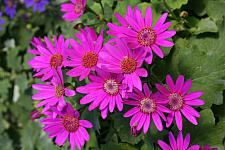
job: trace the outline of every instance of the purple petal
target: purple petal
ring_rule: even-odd
[[[166,83],[167,83],[170,90],[172,93],[174,91],[175,87],[174,83],[171,76],[169,75],[167,75],[166,78]]]
[[[175,139],[172,133],[173,132],[169,132],[169,141],[171,146],[173,150],[176,150],[177,148],[177,144]]]
[[[127,117],[128,117],[132,116],[140,111],[141,110],[137,107],[135,107],[133,108],[128,111],[122,116]]]
[[[144,133],[146,134],[149,128],[151,116],[149,115],[147,115],[144,125],[143,130]]]
[[[163,149],[161,150],[172,150],[169,145],[164,142],[165,141],[159,140],[158,141],[159,146]]]
[[[183,144],[183,149],[187,149],[190,142],[190,134],[188,133],[185,138]]]
[[[175,88],[176,91],[179,92],[180,92],[181,88],[182,89],[184,81],[184,76],[183,75],[179,75],[179,76],[176,81]]]
[[[181,93],[183,96],[189,91],[192,85],[192,80],[187,80],[184,84],[183,89],[182,87]]]
[[[152,116],[154,123],[159,131],[162,131],[163,129],[162,123],[160,118],[158,114],[157,113],[153,113]]]
[[[151,27],[152,25],[152,11],[151,7],[148,7],[146,10],[145,23],[148,27]]]
[[[177,126],[180,131],[182,130],[182,117],[180,111],[176,111],[175,113],[175,117]]]
[[[204,94],[202,93],[204,92],[192,92],[184,96],[185,101],[186,100],[190,100],[197,99]]]
[[[188,120],[193,124],[196,125],[198,124],[196,118],[194,117],[186,111],[184,109],[180,110],[182,111],[182,113],[186,118]]]

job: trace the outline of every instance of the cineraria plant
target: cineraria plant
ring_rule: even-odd
[[[225,143],[224,106],[225,55],[224,50],[225,24],[224,2],[220,1],[195,2],[194,0],[179,1],[175,2],[168,0],[133,0],[62,0],[58,1],[44,0],[0,0],[0,33],[0,41],[4,46],[0,45],[0,86],[4,87],[0,91],[0,102],[3,102],[3,108],[0,104],[0,134],[0,149],[22,149],[41,150],[50,149],[55,150],[62,149],[79,150],[83,149],[142,150],[148,149],[153,150],[222,150]],[[23,116],[29,112],[30,116]]]

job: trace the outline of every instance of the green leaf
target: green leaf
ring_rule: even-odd
[[[206,8],[207,14],[213,19],[217,21],[218,20],[223,20],[223,16],[225,15],[225,1],[223,0],[208,0],[208,2]]]
[[[185,129],[183,129],[187,132],[190,132],[191,138],[191,143],[196,144],[202,145],[208,144],[212,147],[223,148],[223,139],[225,136],[224,132],[225,130],[225,122],[219,122],[216,126],[215,123],[215,119],[212,111],[210,110],[212,109],[206,109],[200,112],[201,116],[201,117],[198,121],[199,124],[196,126],[189,124],[184,124]]]
[[[12,69],[16,71],[20,71],[22,67],[21,64],[20,57],[18,55],[18,51],[15,47],[14,49],[9,49],[9,51],[7,53],[7,66]]]
[[[92,111],[88,111],[86,108],[82,114],[82,118],[90,121],[90,123],[91,121],[94,127],[93,128],[99,133],[101,132],[99,131],[101,127],[100,126],[99,120],[98,116],[99,118],[97,111],[96,110]]]
[[[9,128],[10,125],[8,121],[4,119],[2,113],[0,113],[0,133],[1,133],[5,130]]]
[[[166,0],[166,1],[170,8],[174,9],[178,9],[182,7],[180,6],[187,4],[188,0]]]
[[[40,135],[41,129],[35,122],[31,122],[31,121],[27,123],[24,127],[21,132],[21,140],[22,150],[33,150],[35,146],[35,142],[39,139]]]
[[[208,18],[201,19],[198,23],[197,28],[193,28],[191,29],[194,34],[198,34],[206,32],[218,32],[218,28],[215,22],[208,17]]]
[[[7,98],[8,94],[8,89],[9,89],[11,85],[9,80],[7,79],[3,79],[5,80],[0,80],[0,88],[1,86],[0,95],[0,102],[2,102]]]
[[[136,148],[131,146],[131,145],[124,143],[119,143],[119,144],[111,142],[109,142],[103,145],[101,145],[101,149],[104,150],[136,150]]]
[[[131,144],[135,144],[139,143],[143,138],[144,140],[144,135],[142,133],[138,136],[136,137],[132,136],[130,132],[131,132],[129,122],[130,119],[129,118],[125,118],[121,115],[123,114],[118,113],[114,115],[114,126],[122,142],[126,142]]]
[[[202,98],[207,103],[203,107],[209,108],[213,103],[218,105],[223,103],[223,97],[222,92],[225,88],[225,65],[224,67],[225,57],[224,49],[225,31],[223,24],[220,29],[219,36],[203,37],[193,37],[188,40],[184,39],[178,39],[175,44],[175,51],[172,56],[168,72],[172,73],[176,75],[183,74],[186,79],[191,78],[193,81],[192,91],[204,91]]]
[[[122,1],[118,1],[117,7],[115,8],[114,12],[116,12],[120,13],[121,16],[125,16],[126,12],[127,14],[127,8],[129,4],[132,8],[140,2],[140,0],[131,0],[133,1],[128,0],[124,0]],[[114,15],[113,17],[113,21],[117,20]]]
[[[190,9],[194,11],[196,15],[197,14],[199,16],[204,16],[206,13],[206,8],[208,0],[189,0],[188,4]]]
[[[2,150],[4,149],[5,150],[13,150],[12,143],[12,141],[6,133],[2,134],[0,136],[0,146]]]

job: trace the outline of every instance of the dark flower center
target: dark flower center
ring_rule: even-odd
[[[171,95],[170,93],[169,100],[169,108],[174,111],[180,110],[183,106],[184,101],[182,96],[176,93],[172,93]]]
[[[77,14],[81,13],[83,11],[84,7],[82,3],[82,1],[76,1],[78,2],[74,4],[74,12]]]
[[[50,60],[50,66],[56,68],[57,68],[62,65],[63,60],[63,56],[60,54],[56,54],[52,55],[52,56]]]
[[[145,113],[149,114],[155,111],[156,111],[156,104],[154,100],[150,98],[143,98],[140,102],[140,108],[143,113]]]
[[[62,122],[65,129],[66,130],[69,132],[73,132],[77,131],[77,130],[79,127],[79,118],[77,118],[69,114],[66,114],[64,117]]]
[[[147,28],[143,28],[138,34],[138,43],[143,46],[150,46],[155,43],[156,37],[156,32],[150,27],[145,27]]]
[[[106,80],[104,84],[104,88],[105,92],[111,95],[116,95],[119,91],[119,86],[117,82],[113,79],[109,79],[107,80]]]
[[[59,98],[64,95],[64,89],[62,85],[59,85],[55,87],[55,95],[58,99]]]
[[[134,58],[130,57],[124,57],[124,59],[122,60],[120,65],[123,73],[127,74],[131,74],[132,73],[136,70],[137,64],[136,60]]]
[[[85,68],[90,68],[96,66],[98,61],[98,55],[95,53],[91,51],[89,52],[87,52],[82,58],[82,63]]]

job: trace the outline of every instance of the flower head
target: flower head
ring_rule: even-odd
[[[148,87],[147,84],[144,84],[144,93],[143,93],[139,90],[135,88],[133,93],[128,93],[128,100],[125,100],[124,103],[125,104],[129,105],[134,106],[133,108],[128,111],[124,114],[124,117],[131,117],[132,115],[132,118],[130,122],[130,126],[132,127],[136,126],[137,131],[138,130],[140,130],[143,128],[144,133],[147,133],[148,130],[150,125],[151,118],[152,118],[154,123],[159,131],[162,131],[163,129],[161,118],[166,121],[166,118],[164,114],[162,113],[167,113],[171,112],[164,106],[167,102],[168,101],[162,101],[158,99],[157,98],[157,93],[155,94],[151,93],[151,92]]]
[[[177,33],[173,30],[169,31],[165,31],[170,27],[171,23],[172,22],[169,22],[165,23],[168,13],[164,13],[153,27],[152,22],[152,12],[151,8],[147,8],[145,17],[143,17],[141,12],[136,5],[133,13],[132,10],[130,6],[128,6],[128,11],[124,18],[117,13],[116,12],[116,17],[118,20],[122,25],[123,26],[118,26],[114,24],[108,22],[108,26],[111,30],[107,33],[117,37],[122,38],[128,41],[128,46],[133,49],[141,48],[142,49],[146,52],[146,57],[145,59],[147,63],[151,64],[153,56],[152,51],[158,56],[161,58],[165,57],[164,56],[163,52],[160,48],[160,46],[167,47],[171,47],[174,45],[173,42],[165,39],[170,38],[176,34]]]
[[[86,0],[69,0],[72,2],[70,3],[62,4],[61,7],[61,11],[66,13],[63,15],[63,19],[67,21],[73,21],[77,19],[81,16],[82,16],[83,13],[85,9],[86,4]]]
[[[96,70],[97,74],[96,76],[92,75],[89,76],[90,82],[90,83],[84,86],[78,87],[76,90],[81,93],[87,94],[87,95],[83,97],[80,101],[81,104],[86,104],[91,103],[89,107],[89,110],[93,110],[99,106],[101,113],[102,118],[106,118],[109,110],[112,113],[114,110],[115,106],[117,106],[118,110],[122,112],[123,107],[122,98],[125,94],[126,86],[121,83],[124,77],[120,74],[115,74],[109,73],[99,69]]]
[[[131,92],[134,86],[140,90],[142,89],[142,84],[140,78],[141,77],[147,77],[148,73],[147,72],[144,68],[141,68],[144,58],[143,51],[133,51],[128,47],[126,42],[124,40],[120,39],[112,39],[112,40],[105,44],[104,51],[100,52],[100,62],[99,67],[113,73],[120,73],[124,75],[124,78],[123,83],[128,85],[129,88],[128,91]]]
[[[173,132],[169,132],[169,138],[170,146],[163,141],[162,140],[158,140],[158,142],[159,146],[163,149],[161,150],[199,150],[200,146],[199,145],[195,145],[189,146],[190,142],[190,136],[189,132],[183,140],[183,137],[182,132],[180,131],[177,137],[177,141],[175,138],[172,133]]]
[[[13,19],[16,13],[16,6],[17,6],[15,1],[13,0],[4,0],[6,7],[5,5],[5,10],[6,14],[10,16],[11,19]]]
[[[54,44],[55,42],[54,46],[46,36],[44,39],[46,44],[46,48],[44,44],[36,45],[37,49],[37,54],[32,60],[28,62],[30,66],[36,70],[38,72],[33,76],[36,77],[41,77],[41,80],[44,81],[53,77],[53,70],[56,69],[56,70],[61,69],[64,65],[65,56],[64,58],[65,51],[68,49],[69,42],[68,40],[64,41],[64,39],[62,35],[61,34],[57,40],[56,35],[54,38]]]
[[[36,12],[36,11],[43,12],[45,9],[45,5],[48,5],[49,4],[49,0],[24,0],[26,7],[28,8],[32,6],[33,6],[33,11]]]
[[[58,114],[56,118],[54,118],[48,117],[41,120],[41,123],[44,124],[43,130],[48,133],[49,133],[49,138],[56,138],[55,142],[58,146],[62,146],[65,142],[67,138],[71,146],[71,150],[75,150],[75,146],[76,147],[80,150],[81,150],[84,145],[86,141],[89,141],[90,137],[86,129],[87,128],[92,128],[93,126],[89,121],[80,119],[80,115],[78,111],[74,110],[72,106],[71,105],[67,103],[67,105],[61,113],[57,110],[54,111]]]
[[[0,12],[0,30],[2,30],[2,26],[1,25],[5,23],[5,21],[2,17],[2,12]]]
[[[180,75],[176,81],[175,85],[170,75],[166,75],[166,80],[168,87],[168,89],[163,86],[159,84],[156,84],[156,87],[161,94],[160,97],[161,99],[168,100],[168,106],[171,111],[172,112],[168,115],[167,120],[166,126],[169,127],[171,124],[174,118],[176,119],[176,123],[178,127],[179,130],[182,130],[182,118],[181,114],[183,114],[186,118],[188,120],[193,124],[196,125],[198,124],[196,118],[196,117],[199,118],[200,116],[199,112],[198,112],[191,106],[200,106],[204,104],[204,101],[198,98],[204,93],[200,92],[192,92],[188,93],[192,85],[192,80],[188,80],[184,83],[184,76]]]
[[[66,105],[66,103],[64,99],[64,96],[71,97],[75,95],[75,91],[64,87],[64,82],[63,78],[62,73],[61,71],[54,71],[54,76],[51,82],[52,83],[40,84],[33,84],[32,87],[37,90],[39,91],[39,92],[33,95],[32,98],[32,99],[42,101],[35,106],[38,108],[42,106],[44,106],[45,107],[42,112],[45,112],[51,108],[49,107],[56,106],[57,106],[57,109],[61,111]]]
[[[35,110],[31,112],[31,117],[32,121],[33,121],[41,117],[41,113],[37,110]]]
[[[80,76],[79,80],[81,81],[89,75],[91,71],[95,71],[95,69],[97,66],[99,59],[99,52],[101,51],[103,42],[103,29],[101,32],[99,36],[97,37],[96,33],[93,30],[93,29],[87,27],[84,29],[82,29],[80,33],[76,34],[76,36],[80,41],[80,43],[79,43],[73,39],[70,40],[70,45],[71,43],[72,48],[67,54],[68,58],[67,56],[66,66],[74,67],[74,68],[67,72],[67,75],[74,77]]]
[[[41,46],[45,48],[47,48],[47,46],[45,42],[39,37],[34,37],[31,42],[31,45],[35,48],[28,49],[28,52],[35,55],[40,55],[41,53],[38,49],[38,48],[36,47]]]

